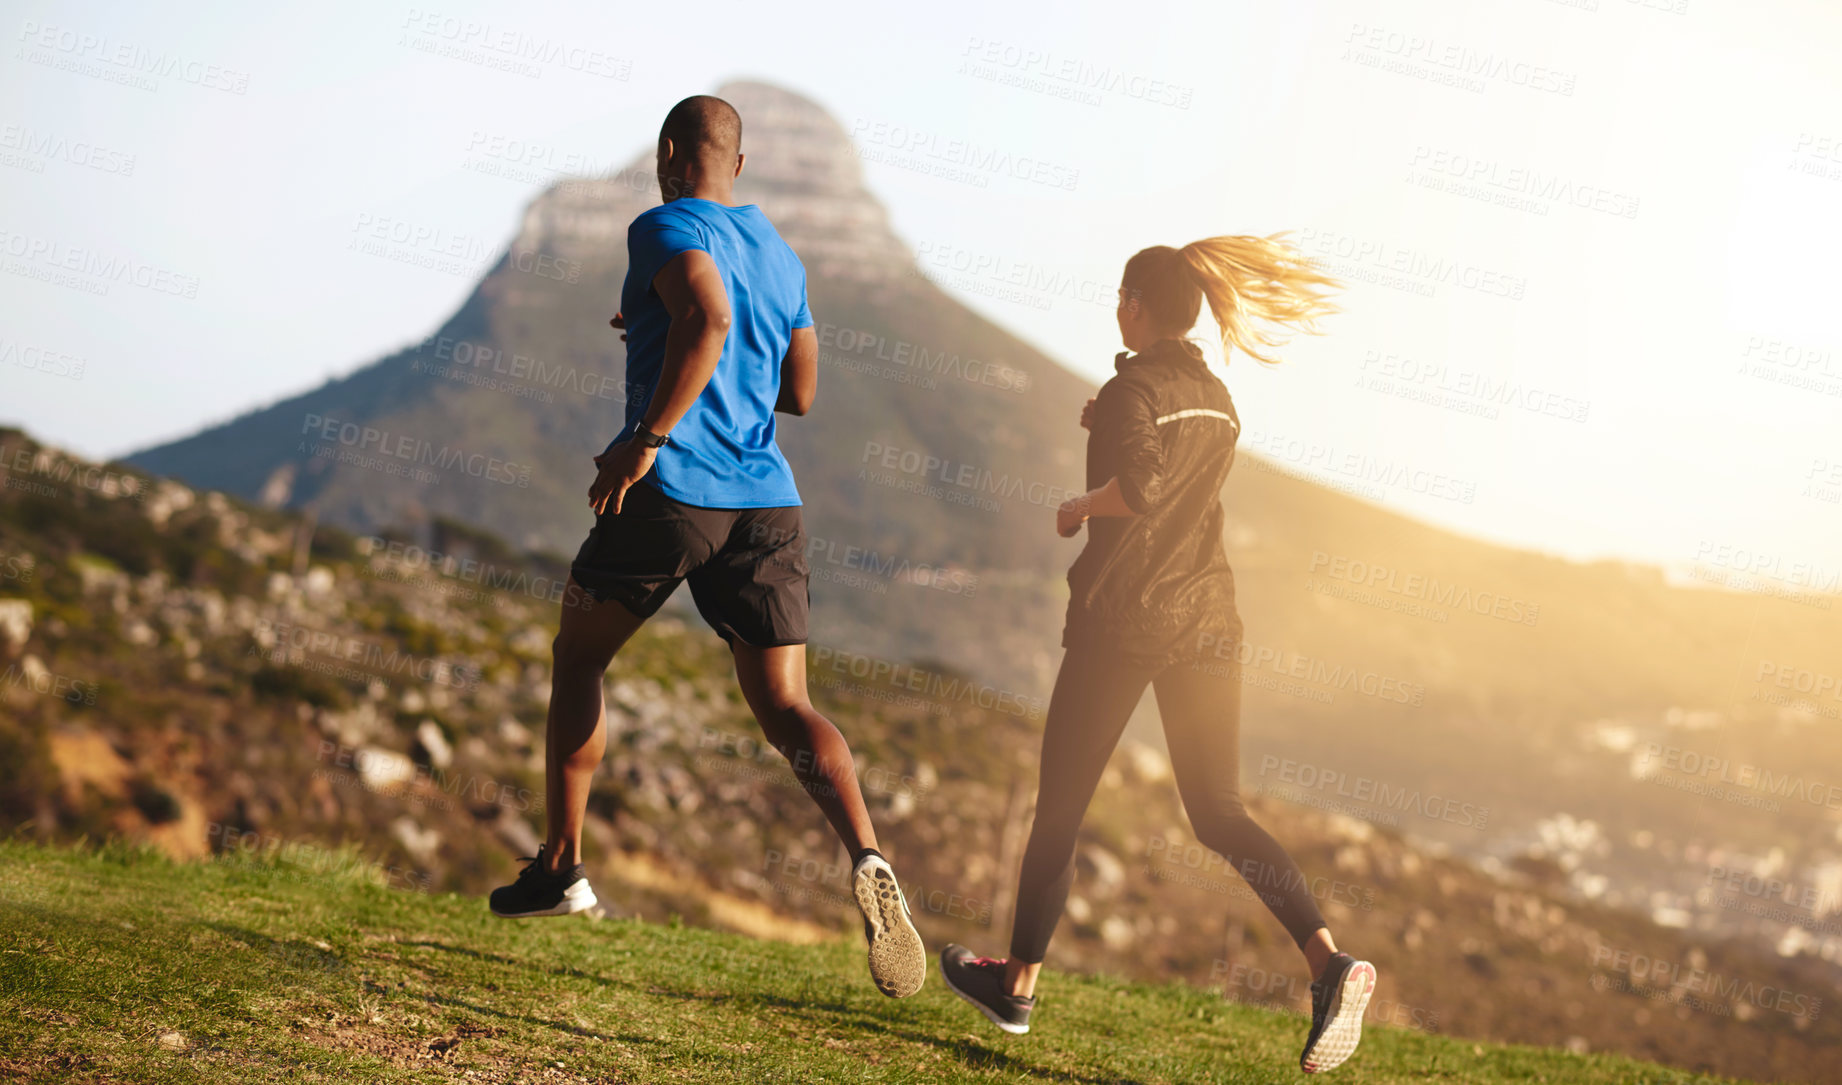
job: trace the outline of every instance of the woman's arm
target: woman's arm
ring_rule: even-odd
[[[1141,514],[1128,506],[1116,477],[1099,488],[1071,499],[1059,506],[1057,516],[1057,530],[1062,537],[1072,537],[1087,519],[1094,517],[1116,517],[1131,518]]]
[[[1156,410],[1146,390],[1136,384],[1116,379],[1107,383],[1083,411],[1082,421],[1093,433],[1089,440],[1104,439],[1117,445],[1119,472],[1098,488],[1063,503],[1057,512],[1057,530],[1062,537],[1072,537],[1090,516],[1132,518],[1154,506],[1161,496],[1164,482],[1164,451],[1156,420]]]

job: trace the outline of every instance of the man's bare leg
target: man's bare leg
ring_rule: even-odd
[[[829,821],[852,858],[851,892],[864,918],[870,972],[877,989],[892,997],[906,997],[923,986],[927,956],[892,868],[880,853],[848,745],[835,726],[811,706],[807,690],[805,645],[758,648],[735,642],[733,648],[739,685],[769,741],[787,757],[798,779]]]
[[[581,861],[581,839],[592,778],[606,751],[606,733],[602,681],[612,659],[644,621],[616,602],[596,602],[571,579],[566,586],[559,632],[553,643],[552,688],[546,722],[546,871],[552,873],[570,869]]]
[[[770,743],[787,757],[799,781],[820,808],[852,856],[877,847],[875,833],[857,781],[849,746],[837,728],[810,704],[806,678],[806,651],[804,645],[759,648],[736,642],[732,644],[738,681],[746,700]]]

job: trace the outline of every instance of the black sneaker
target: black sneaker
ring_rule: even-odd
[[[545,846],[540,845],[537,856],[525,859],[526,865],[514,883],[492,890],[489,899],[492,914],[505,918],[514,918],[567,915],[595,907],[598,901],[587,879],[585,865],[578,864],[569,870],[551,874],[544,870]]]
[[[1331,958],[1321,979],[1311,985],[1313,1008],[1312,1026],[1301,1058],[1301,1069],[1308,1074],[1333,1070],[1353,1055],[1359,1043],[1363,1016],[1376,984],[1376,971],[1373,965],[1340,952]]]
[[[945,982],[955,994],[978,1009],[998,1028],[1008,1033],[1021,1035],[1029,1032],[1029,1019],[1034,1003],[1034,997],[1019,997],[1008,994],[1005,979],[1005,961],[975,956],[963,946],[950,943],[941,953],[940,967]]]
[[[926,949],[913,924],[906,901],[891,867],[880,854],[865,854],[854,867],[852,877],[853,896],[863,916],[869,967],[873,981],[879,990],[891,997],[906,997],[918,991],[925,980]]]

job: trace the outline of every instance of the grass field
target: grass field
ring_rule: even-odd
[[[858,943],[798,947],[680,926],[580,917],[517,922],[491,918],[482,900],[377,885],[388,877],[354,857],[305,869],[278,863],[174,864],[150,852],[117,848],[60,850],[0,842],[0,1080],[30,1082],[657,1082],[724,1083],[912,1082],[1257,1083],[1303,1079],[1296,1066],[1305,1020],[1231,1002],[1193,987],[1132,985],[1103,978],[1047,974],[1030,1036],[1004,1036],[948,992],[933,969],[921,994],[896,1002],[870,986]],[[1353,1061],[1323,1080],[1349,1082],[1708,1082],[1718,1080],[1619,1058],[1484,1044],[1388,1028],[1371,1028]]]

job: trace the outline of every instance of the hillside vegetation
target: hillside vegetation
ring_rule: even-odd
[[[1042,986],[1032,1034],[1010,1038],[990,1028],[932,975],[920,994],[897,1002],[880,995],[865,979],[861,948],[847,937],[800,947],[668,924],[582,918],[513,922],[493,919],[477,899],[386,887],[361,862],[334,867],[228,861],[182,864],[136,849],[52,850],[12,843],[0,852],[0,1076],[22,1083],[149,1082],[170,1085],[255,1082],[649,1083],[998,1082],[1262,1083],[1294,1079],[1305,1019],[1233,1003],[1194,988],[1050,973]],[[1330,1079],[1355,1085],[1431,1081],[1709,1085],[1718,1080],[1620,1058],[1474,1043],[1379,1026],[1369,1029],[1354,1059]]]
[[[359,864],[387,888],[478,895],[511,877],[542,826],[542,737],[559,563],[452,524],[441,529],[442,562],[397,540],[371,539],[115,467],[84,464],[11,430],[0,444],[0,817],[24,837],[46,843],[117,838],[149,842],[171,857],[324,871]],[[1261,793],[1261,762],[1247,759],[1251,808],[1299,859],[1342,943],[1376,962],[1383,973],[1373,1018],[1423,1032],[1631,1054],[1689,1068],[1758,1077],[1824,1080],[1842,1024],[1825,1006],[1837,969],[1822,957],[1655,925],[1645,913],[1580,899],[1554,855],[1525,851],[1491,874],[1376,817]],[[612,916],[684,922],[794,944],[821,944],[854,931],[842,854],[778,754],[761,744],[714,636],[668,612],[634,639],[609,676],[610,752],[590,798],[590,872]],[[872,812],[929,941],[1003,952],[1018,860],[1031,813],[1042,706],[1033,696],[936,665],[870,656],[849,642],[821,638],[810,651],[814,699],[850,736]],[[1080,842],[1077,881],[1051,957],[1053,968],[1161,982],[1179,979],[1235,1001],[1297,1011],[1308,994],[1296,953],[1248,886],[1191,838],[1162,753],[1129,741],[1103,779]]]

